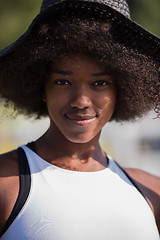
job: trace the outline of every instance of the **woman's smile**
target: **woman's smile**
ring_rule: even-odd
[[[87,115],[89,114],[83,115],[68,115],[66,114],[65,116],[67,119],[68,120],[72,123],[77,125],[78,126],[85,126],[91,123],[96,120],[97,116],[95,115]]]

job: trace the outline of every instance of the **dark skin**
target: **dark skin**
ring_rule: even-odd
[[[50,126],[46,133],[40,138],[35,143],[37,154],[42,158],[50,163],[62,168],[77,171],[87,171],[85,172],[99,171],[107,167],[107,160],[105,154],[99,144],[99,139],[102,127],[108,122],[112,115],[115,107],[116,97],[116,90],[114,80],[111,74],[107,71],[103,65],[99,64],[94,60],[87,57],[79,55],[80,56],[72,56],[68,59],[63,59],[58,61],[51,67],[45,87],[45,92],[43,100],[46,102],[50,118]],[[0,231],[3,228],[13,208],[19,193],[19,170],[17,156],[17,150],[1,155],[0,160]],[[155,216],[159,230],[160,232],[160,178],[136,169],[125,169],[130,176],[135,180],[148,202]]]

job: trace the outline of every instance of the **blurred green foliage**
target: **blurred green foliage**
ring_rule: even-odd
[[[26,31],[29,25],[33,19],[39,12],[42,0],[0,0],[0,50],[7,46],[14,41]],[[132,19],[150,31],[160,37],[160,0],[128,0],[131,12]]]
[[[128,3],[130,7],[131,15],[132,19],[141,25],[146,29],[156,35],[160,37],[160,0],[127,0]]]
[[[1,49],[7,46],[14,41],[24,33],[35,16],[39,13],[42,0],[0,0],[0,49]]]

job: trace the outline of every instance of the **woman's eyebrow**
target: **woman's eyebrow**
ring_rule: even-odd
[[[51,74],[56,74],[67,75],[71,75],[74,74],[70,71],[58,70],[53,70],[52,72],[51,70]]]
[[[69,71],[67,71],[56,69],[58,70],[53,70],[52,69],[51,74],[55,74],[68,75],[73,75],[73,72]],[[96,77],[101,76],[110,75],[112,74],[108,71],[109,72],[106,71],[104,72],[95,73],[91,74],[91,76]]]
[[[91,76],[96,77],[100,76],[111,75],[111,73],[106,71],[104,72],[95,73],[91,74]]]

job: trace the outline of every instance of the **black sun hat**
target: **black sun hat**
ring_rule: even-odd
[[[116,33],[118,37],[118,41],[121,41],[127,45],[131,46],[136,49],[141,53],[151,57],[157,62],[160,63],[160,38],[157,37],[143,28],[132,20],[131,21],[129,8],[127,2],[124,0],[43,0],[40,12],[33,21],[30,25],[28,29],[20,38],[4,49],[0,51],[0,58],[2,62],[3,57],[17,50],[19,46],[23,44],[26,39],[32,35],[32,29],[43,20],[46,16],[52,15],[53,19],[64,15],[69,16],[86,16],[92,19],[96,19],[105,21],[109,20],[112,24],[116,26]]]

